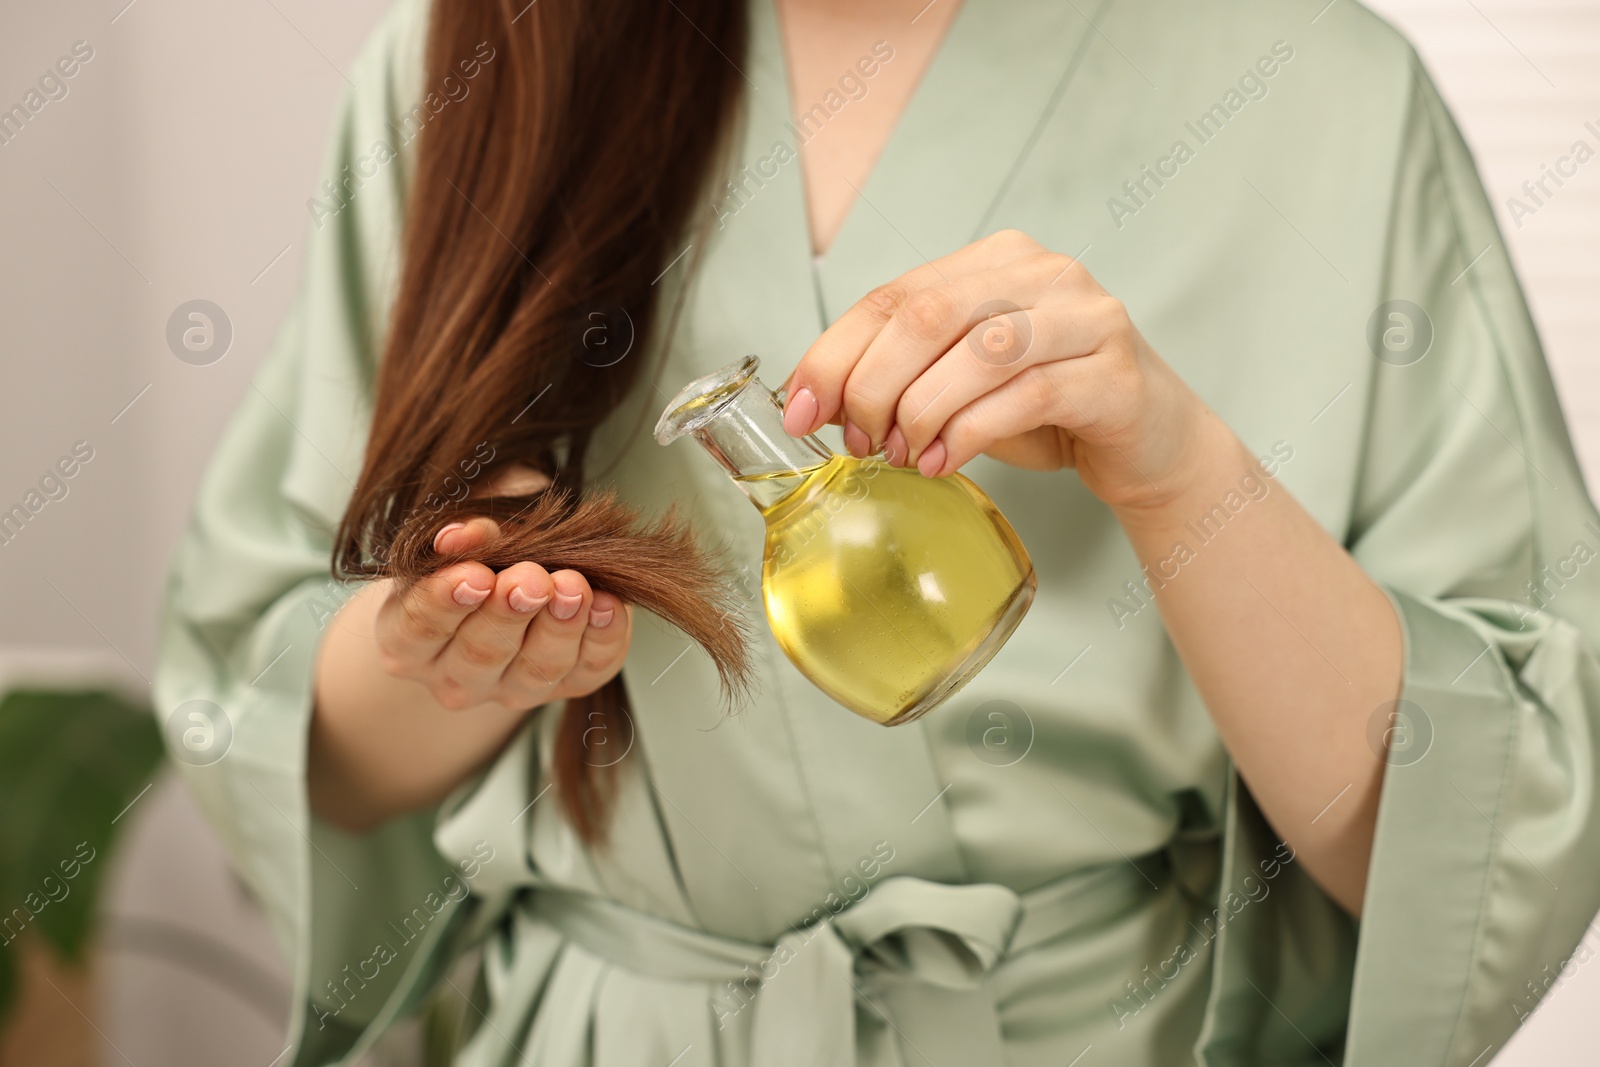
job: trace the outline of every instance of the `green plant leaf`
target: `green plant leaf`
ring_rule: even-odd
[[[97,896],[123,810],[149,785],[164,752],[159,732],[150,711],[105,691],[20,691],[10,693],[0,704],[0,900],[0,918],[9,917],[6,934],[13,937],[21,925],[31,926],[67,960],[80,961],[92,925]],[[8,998],[0,979],[0,1005]]]

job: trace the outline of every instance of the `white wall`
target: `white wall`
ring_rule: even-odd
[[[93,444],[95,457],[0,556],[0,662],[39,646],[75,651],[132,678],[148,675],[155,645],[152,627],[166,555],[178,534],[207,452],[276,331],[298,275],[309,194],[342,74],[385,0],[268,0],[226,4],[185,0],[54,0],[9,7],[0,39],[0,106],[7,107],[79,39],[95,54],[14,142],[0,146],[0,242],[6,265],[0,300],[5,375],[0,394],[0,511],[17,501],[80,438]],[[1519,226],[1505,203],[1582,137],[1598,148],[1600,121],[1600,3],[1595,0],[1373,0],[1417,42],[1474,147],[1540,325],[1592,488],[1600,475],[1600,377],[1594,358],[1600,318],[1600,160],[1589,164]],[[1600,1020],[1586,1009],[1600,994],[1600,967],[1580,968],[1496,1062],[1510,1067],[1575,1061],[1600,1040]],[[164,343],[165,321],[179,302],[211,299],[231,318],[235,338],[226,357],[211,366],[193,367],[176,359]],[[150,834],[151,848],[171,850],[152,870],[218,862],[185,814],[171,813],[182,833]],[[131,883],[121,902],[145,900]],[[175,812],[176,797],[151,811]]]
[[[279,0],[222,4],[191,0],[55,0],[7,6],[0,41],[0,102],[8,108],[77,40],[87,41],[95,55],[69,82],[66,98],[49,103],[0,154],[0,246],[7,264],[0,299],[6,377],[0,393],[0,510],[20,500],[52,463],[80,439],[90,441],[96,456],[0,555],[1,645],[77,645],[95,648],[147,674],[154,651],[153,619],[167,553],[180,530],[207,453],[278,327],[298,276],[309,196],[343,74],[385,0]],[[222,306],[234,326],[231,350],[212,366],[192,366],[177,359],[165,344],[166,321],[178,304],[198,297]]]
[[[1592,493],[1600,486],[1600,305],[1600,159],[1591,160],[1561,187],[1546,181],[1554,194],[1539,206],[1521,189],[1524,181],[1536,181],[1581,139],[1600,152],[1600,0],[1373,0],[1369,4],[1406,32],[1418,47],[1469,140],[1524,283],[1552,365]],[[1535,211],[1515,219],[1507,204],[1515,196]]]

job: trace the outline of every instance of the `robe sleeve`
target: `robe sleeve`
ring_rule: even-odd
[[[378,342],[395,278],[406,155],[403,116],[418,97],[426,4],[403,0],[385,18],[352,68],[310,214],[301,288],[292,309],[209,461],[187,528],[169,562],[154,690],[155,713],[165,721],[181,708],[184,723],[196,708],[211,720],[214,751],[197,752],[182,743],[183,730],[165,730],[178,767],[242,875],[263,905],[293,972],[292,1064],[332,1063],[361,1052],[389,1020],[413,1006],[449,953],[442,947],[462,916],[463,873],[446,864],[432,843],[434,812],[394,821],[365,838],[346,835],[313,817],[308,810],[305,771],[313,666],[321,633],[351,590],[331,578],[331,539],[361,466]]]
[[[1395,180],[1384,287],[1374,302],[1408,301],[1382,323],[1404,330],[1374,367],[1368,421],[1347,546],[1393,601],[1405,632],[1402,704],[1374,709],[1367,736],[1387,760],[1362,917],[1358,924],[1343,916],[1292,861],[1283,867],[1268,896],[1239,910],[1217,939],[1212,998],[1200,1044],[1203,1063],[1308,1063],[1344,1061],[1370,1067],[1487,1064],[1560,973],[1600,905],[1600,816],[1595,789],[1597,720],[1600,716],[1600,532],[1522,294],[1470,154],[1438,94],[1413,56],[1413,83]],[[1249,875],[1260,880],[1283,848],[1237,777],[1228,804],[1222,897]]]

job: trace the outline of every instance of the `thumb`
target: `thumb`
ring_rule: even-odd
[[[433,543],[434,550],[441,554],[475,551],[484,547],[499,535],[499,524],[487,517],[478,516],[467,520],[449,523],[436,532]]]
[[[463,521],[453,522],[441,528],[436,534],[433,542],[435,551],[443,554],[475,551],[483,547],[497,537],[500,531],[498,523],[488,517],[480,516]],[[476,497],[491,497],[501,495],[524,495],[538,492],[550,484],[550,478],[543,473],[523,464],[510,464],[491,475],[486,483],[469,495]]]

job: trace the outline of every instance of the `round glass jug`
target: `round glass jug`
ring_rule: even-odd
[[[661,445],[689,433],[718,461],[761,513],[766,523],[762,584],[766,614],[779,646],[806,677],[850,711],[884,725],[906,724],[931,710],[968,682],[996,653],[1024,617],[1037,589],[1032,563],[1018,536],[987,495],[960,473],[934,479],[880,461],[835,454],[814,435],[794,439],[783,428],[779,398],[757,379],[758,357],[749,356],[687,385],[668,405],[654,431]]]

